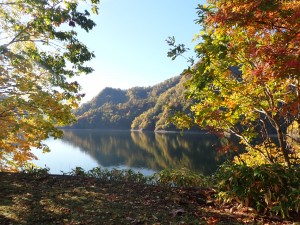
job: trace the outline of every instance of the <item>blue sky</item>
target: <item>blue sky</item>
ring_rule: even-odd
[[[104,87],[111,87],[125,89],[137,86],[151,86],[172,77],[180,74],[189,64],[181,57],[174,61],[167,57],[167,52],[169,47],[165,41],[168,36],[175,36],[176,42],[185,44],[193,50],[195,43],[191,42],[194,35],[200,31],[200,26],[195,24],[194,20],[197,19],[196,8],[198,4],[204,4],[205,0],[154,0],[150,1],[144,0],[102,0],[100,6],[99,15],[91,17],[98,24],[92,31],[86,34],[80,33],[79,38],[95,53],[96,57],[89,63],[95,70],[92,74],[77,78],[82,87],[82,92],[86,93],[86,97],[82,100],[85,102],[98,94]]]

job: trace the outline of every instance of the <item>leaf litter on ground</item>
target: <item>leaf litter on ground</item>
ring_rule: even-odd
[[[233,224],[296,224],[296,221],[284,221],[276,217],[272,218],[258,216],[255,211],[248,208],[240,208],[232,204],[219,204],[215,198],[213,190],[197,188],[184,188],[145,184],[146,183],[104,181],[100,179],[79,176],[57,175],[49,175],[41,177],[37,177],[31,174],[19,173],[0,173],[0,225],[31,224],[49,225],[56,224],[73,225],[78,224],[82,225],[105,224],[198,224],[220,225]]]

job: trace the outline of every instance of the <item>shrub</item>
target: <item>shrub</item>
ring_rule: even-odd
[[[86,172],[83,168],[79,167],[75,167],[77,168],[71,170],[71,172],[63,173],[65,175],[88,177],[96,178],[103,181],[122,182],[143,183],[147,183],[149,178],[145,176],[141,173],[140,172],[136,172],[130,169],[126,170],[122,170],[114,169],[110,170],[101,168],[100,167],[96,167]]]
[[[200,187],[208,186],[209,181],[206,177],[202,175],[183,168],[184,169],[178,169],[174,170],[170,169],[162,170],[161,172],[157,173],[154,175],[154,179],[155,179],[157,184],[161,184],[171,186],[192,187]]]
[[[31,166],[32,167],[27,167],[25,168],[20,172],[25,173],[26,173],[34,177],[35,178],[45,178],[49,176],[50,167],[49,169],[48,167],[42,168]]]
[[[250,167],[245,165],[231,164],[223,164],[215,174],[216,181],[217,179],[218,198],[226,202],[227,201],[235,200],[246,206],[250,206],[257,209],[260,212],[271,214],[279,214],[283,217],[289,217],[289,212],[293,211],[298,212],[300,207],[300,168],[298,167],[288,168],[278,164],[267,164]]]
[[[139,183],[146,183],[148,178],[143,175],[142,173],[138,172],[136,172],[130,169],[126,170],[120,170],[114,169],[110,170],[106,169],[102,169],[98,167],[97,167],[87,172],[87,176],[98,178],[104,181],[126,182]]]

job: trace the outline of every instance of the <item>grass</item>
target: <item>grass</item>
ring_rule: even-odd
[[[171,224],[208,224],[212,225],[239,224],[300,224],[293,221],[284,221],[278,218],[271,218],[258,216],[255,211],[248,208],[240,208],[234,204],[219,204],[214,198],[214,191],[206,188],[201,189],[193,188],[178,188],[160,185],[151,185],[144,182],[122,181],[106,180],[97,178],[82,176],[58,175],[19,173],[0,173],[0,225],[28,224],[38,225],[55,224],[73,225],[78,224],[84,225],[103,224]]]

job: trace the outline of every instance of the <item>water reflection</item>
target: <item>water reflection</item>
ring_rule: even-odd
[[[66,130],[63,141],[72,146],[78,148],[82,151],[88,154],[97,161],[99,165],[106,167],[118,167],[123,166],[133,168],[144,168],[156,171],[169,168],[188,168],[194,171],[200,172],[204,174],[209,174],[215,171],[218,165],[225,161],[225,156],[219,157],[213,150],[218,146],[218,141],[214,136],[202,134],[185,134],[182,136],[178,133],[150,133],[113,131],[78,130]]]

